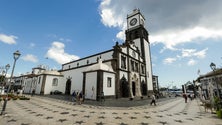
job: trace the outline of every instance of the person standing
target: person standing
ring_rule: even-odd
[[[152,105],[154,102],[155,107],[156,105],[156,98],[154,94],[153,93],[152,98],[150,105]]]
[[[82,90],[79,94],[79,104],[81,105],[83,101],[83,95]]]
[[[35,89],[32,90],[32,95],[30,96],[34,96],[35,94]]]
[[[75,90],[72,94],[72,101],[75,102],[76,102],[76,95],[77,97]]]

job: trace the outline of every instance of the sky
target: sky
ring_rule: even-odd
[[[32,68],[40,65],[44,65],[50,69],[61,69],[62,64],[102,52],[110,49],[114,46],[116,41],[123,43],[125,39],[126,21],[126,16],[131,13],[135,8],[139,8],[141,12],[146,18],[145,26],[149,33],[149,39],[151,50],[151,54],[153,74],[158,76],[160,86],[165,87],[170,87],[175,86],[179,87],[189,81],[193,81],[200,75],[211,71],[209,64],[212,62],[216,64],[218,69],[222,67],[222,57],[221,53],[222,43],[222,0],[129,0],[0,0],[0,74],[3,68],[7,63],[11,66],[8,72],[8,76],[11,72],[13,63],[13,52],[19,50],[21,54],[20,58],[17,60],[15,68],[14,75],[25,74],[32,71]]]

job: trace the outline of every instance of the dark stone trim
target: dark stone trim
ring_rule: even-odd
[[[96,96],[97,94],[96,99],[98,101],[100,101],[101,97],[101,93],[103,92],[103,72],[101,71],[97,71],[97,92]]]
[[[83,81],[82,90],[82,94],[85,95],[85,90],[86,78],[86,73],[84,71],[83,76]],[[84,95],[83,97],[85,97]]]
[[[46,76],[47,75],[43,74],[42,87],[41,85],[40,95],[44,95],[45,84],[46,82]]]

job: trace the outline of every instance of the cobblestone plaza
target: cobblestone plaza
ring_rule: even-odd
[[[1,125],[81,125],[145,125],[208,125],[222,125],[222,120],[217,118],[216,114],[211,114],[210,111],[205,112],[203,107],[199,105],[201,102],[197,99],[184,103],[184,99],[180,97],[167,99],[157,102],[157,106],[150,106],[148,102],[151,101],[147,99],[138,101],[139,100],[127,101],[121,102],[121,100],[112,100],[123,104],[130,103],[139,104],[139,105],[124,107],[118,107],[106,106],[110,100],[106,100],[105,105],[98,103],[93,104],[85,103],[81,105],[75,105],[71,102],[67,100],[57,99],[48,97],[40,96],[33,96],[35,97],[30,97],[31,99],[27,101],[21,100],[9,101],[6,110],[6,114],[0,117]],[[138,103],[145,103],[142,105]]]

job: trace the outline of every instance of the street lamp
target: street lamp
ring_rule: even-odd
[[[215,78],[215,82],[217,86],[217,95],[220,99],[220,96],[218,84],[216,80],[216,73],[215,75],[216,67],[216,63],[215,65],[212,61],[210,65],[210,66],[214,73]]]
[[[212,61],[210,65],[210,66],[213,71],[217,70],[216,69],[216,63],[215,65]]]
[[[3,108],[2,107],[1,115],[3,115],[5,111],[8,99],[8,94],[11,88],[11,84],[14,71],[15,65],[17,60],[20,56],[21,55],[19,51],[17,49],[17,51],[13,53],[14,61],[12,70],[9,83],[9,88],[8,86],[6,97],[4,101]]]
[[[7,72],[10,67],[10,65],[8,63],[5,67],[6,71],[6,75],[7,73]]]

